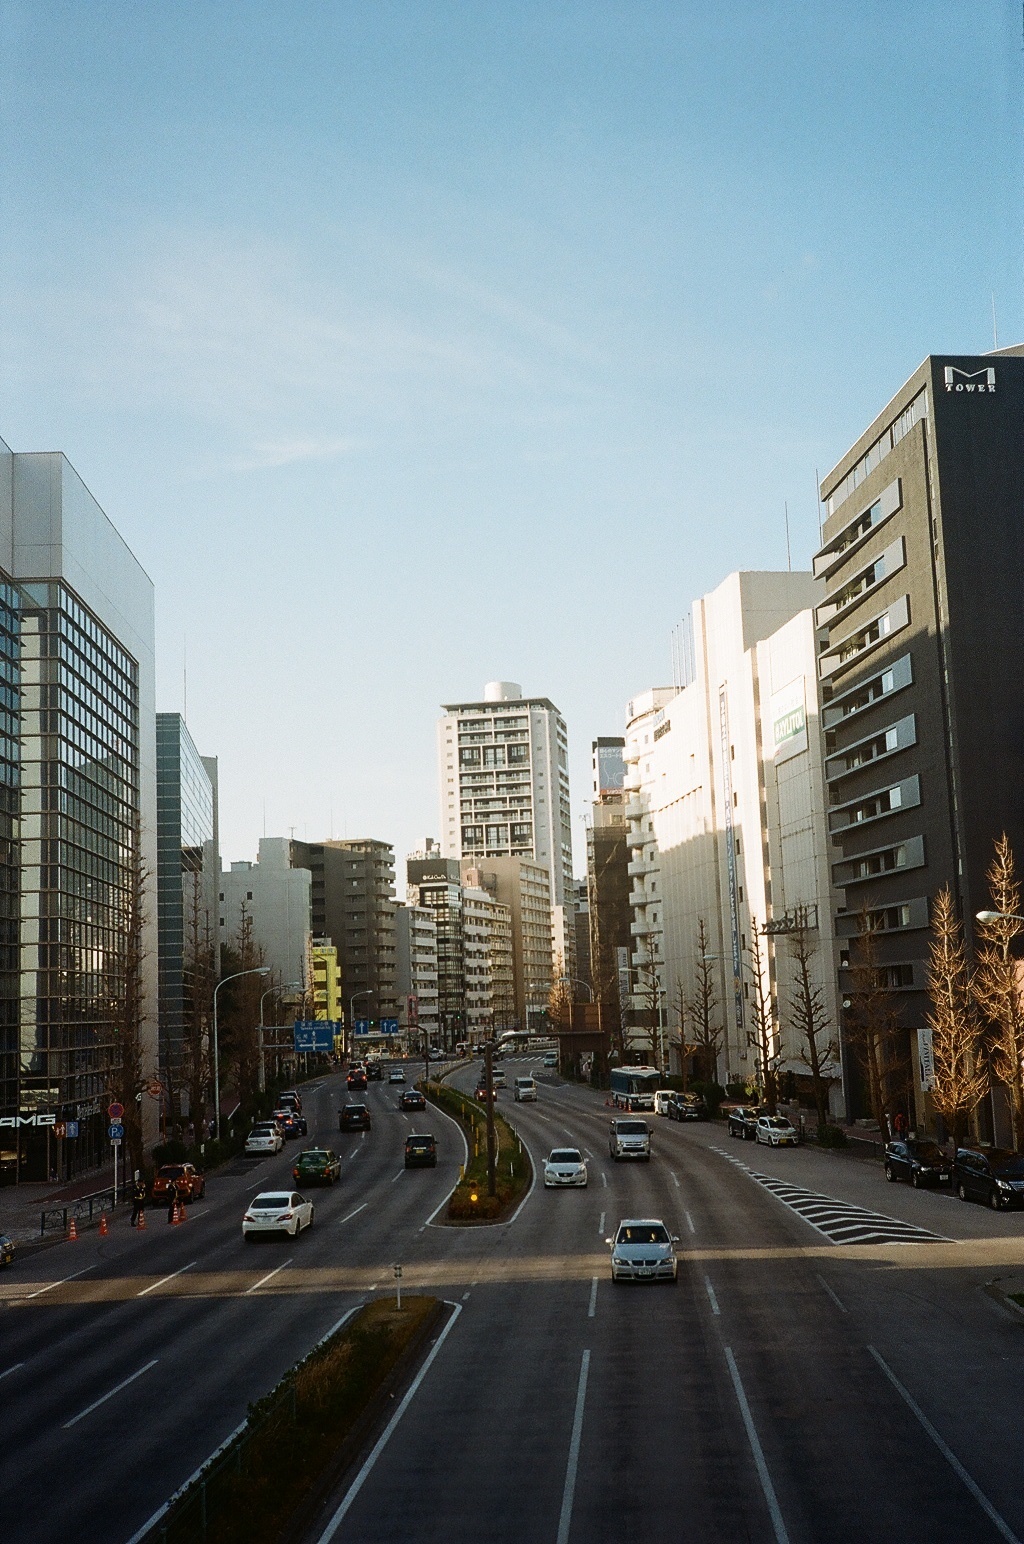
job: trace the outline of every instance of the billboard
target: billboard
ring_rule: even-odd
[[[808,749],[804,676],[799,676],[770,697],[770,707],[774,744],[774,760],[783,761]]]

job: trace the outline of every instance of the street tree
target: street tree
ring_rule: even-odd
[[[969,1119],[990,1085],[983,1053],[983,1033],[972,977],[951,892],[947,885],[936,895],[932,910],[932,935],[927,975],[930,1004],[927,1020],[932,1032],[932,1052],[934,1071],[933,1102],[958,1147],[967,1133]]]
[[[208,1105],[211,1075],[211,1062],[209,1038],[212,1015],[212,999],[216,978],[216,950],[209,908],[203,905],[203,890],[200,872],[192,872],[186,903],[183,973],[183,1032],[181,1077],[188,1099],[189,1116],[199,1140]]]
[[[696,941],[696,951],[691,990],[686,1002],[686,1011],[705,1081],[712,1082],[717,1080],[718,1060],[723,1040],[723,1027],[719,1012],[720,1004],[715,985],[714,960],[708,949],[708,930],[704,919],[699,917]]]
[[[106,974],[106,993],[111,1014],[115,1053],[110,1092],[123,1107],[127,1154],[126,1171],[142,1169],[144,1158],[141,1106],[148,1084],[156,1070],[145,1066],[142,1037],[146,1008],[144,966],[147,954],[144,944],[147,919],[147,872],[142,861],[139,828],[135,825],[121,883],[113,896],[119,943],[110,954]]]
[[[771,1114],[776,1114],[778,1094],[779,1043],[773,1016],[770,982],[767,977],[767,962],[756,923],[752,921],[751,945],[747,948],[752,1028],[748,1033],[748,1042],[754,1049],[757,1061],[761,1100]]]
[[[674,1034],[672,1042],[677,1049],[680,1057],[681,1073],[684,1093],[688,1089],[690,1059],[696,1055],[701,1048],[700,1042],[695,1039],[690,1019],[690,1000],[682,982],[677,982],[673,1004],[673,1010],[676,1021]]]
[[[978,924],[979,946],[974,980],[977,1001],[987,1023],[992,1072],[1006,1088],[1009,1101],[1015,1149],[1024,1149],[1024,1003],[1021,986],[1021,964],[1012,951],[1013,943],[1024,930],[1024,923],[1019,918],[1021,906],[1021,888],[1015,872],[1015,860],[1005,832],[995,843],[995,853],[987,875],[993,912],[998,914],[991,920]]]
[[[787,1009],[788,1023],[799,1046],[798,1055],[810,1073],[816,1110],[819,1139],[828,1123],[828,1088],[830,1080],[824,1069],[833,1062],[838,1053],[836,1034],[825,1003],[823,990],[814,970],[817,945],[805,920],[800,920],[787,936],[788,946],[794,968],[794,979],[790,988]]]

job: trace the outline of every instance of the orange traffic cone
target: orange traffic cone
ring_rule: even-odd
[[[75,1217],[71,1217],[67,1235],[67,1241],[77,1241],[78,1237]]]
[[[174,1206],[173,1217],[173,1225],[180,1225],[182,1218],[182,1207],[180,1202],[176,1202]]]
[[[101,1215],[98,1232],[99,1236],[107,1236],[109,1232],[109,1228],[105,1211],[101,1212]]]
[[[137,1230],[143,1230],[147,1227],[145,1210],[142,1210],[139,1215],[139,1219],[136,1225]]]

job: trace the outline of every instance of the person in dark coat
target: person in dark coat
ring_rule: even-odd
[[[171,1179],[167,1191],[168,1211],[167,1220],[170,1225],[175,1221],[175,1215],[176,1209],[179,1199],[179,1191],[178,1186],[175,1180]]]
[[[136,1227],[144,1214],[146,1199],[146,1187],[142,1180],[140,1171],[135,1171],[134,1180],[131,1193],[132,1205],[131,1226]]]

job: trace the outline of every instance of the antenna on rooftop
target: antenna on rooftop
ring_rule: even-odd
[[[792,570],[789,517],[788,514],[788,501],[784,501],[786,540],[787,562],[787,569],[791,574]]]
[[[998,346],[997,324],[996,317],[996,306],[995,302],[994,291],[992,291],[991,296],[992,317],[993,337],[993,348],[997,350]]]

